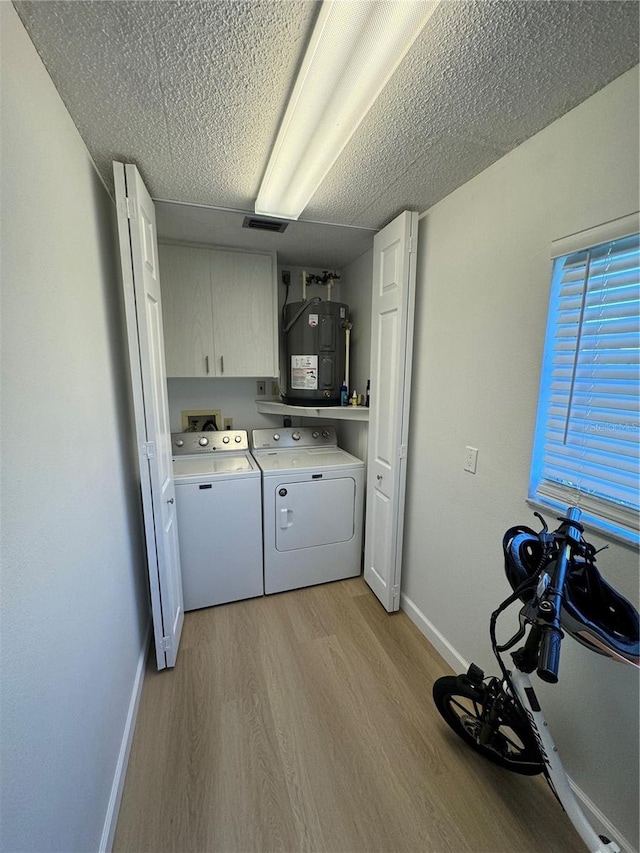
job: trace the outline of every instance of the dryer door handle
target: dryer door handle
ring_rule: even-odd
[[[285,508],[281,508],[279,512],[280,512],[280,529],[284,530],[292,526],[293,522],[292,520],[293,512],[292,510]]]

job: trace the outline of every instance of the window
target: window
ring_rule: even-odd
[[[529,495],[531,501],[558,509],[574,504],[582,508],[585,523],[628,542],[639,543],[640,429],[640,245],[637,214],[554,243],[554,262]]]

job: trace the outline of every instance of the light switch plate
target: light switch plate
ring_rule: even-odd
[[[465,457],[464,470],[475,475],[477,467],[477,463],[478,449],[468,446],[465,449]]]

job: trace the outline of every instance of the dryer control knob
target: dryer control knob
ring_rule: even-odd
[[[224,444],[228,444],[230,441],[230,437],[226,435],[224,436],[223,436],[222,440]]]
[[[277,433],[276,432],[273,436],[273,440],[275,441],[279,441],[280,439],[280,435]]]
[[[296,441],[299,441],[301,437],[301,434],[298,432],[294,432],[292,435],[292,439]]]
[[[175,443],[177,447],[181,447],[184,446],[184,441],[181,439],[177,439]]]
[[[317,431],[313,431],[312,436],[313,439],[317,439],[319,437],[320,433]]]
[[[238,435],[234,439],[236,443],[240,443],[242,441],[242,437]]]
[[[285,497],[287,494],[287,489],[285,488],[281,488],[278,493],[281,497]]]
[[[329,437],[329,433],[327,430],[323,430],[322,434],[323,438],[327,438]]]
[[[209,442],[209,440],[208,438],[203,436],[199,440],[199,445],[203,446],[207,446]]]

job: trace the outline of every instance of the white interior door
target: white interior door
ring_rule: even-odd
[[[175,666],[184,614],[171,450],[171,442],[166,383],[157,242],[154,205],[134,165],[113,162],[130,362],[133,390],[139,464],[156,654],[158,669]]]
[[[374,240],[370,397],[364,578],[385,607],[390,613],[399,609],[404,513],[415,293],[418,214],[405,211],[377,234]]]

